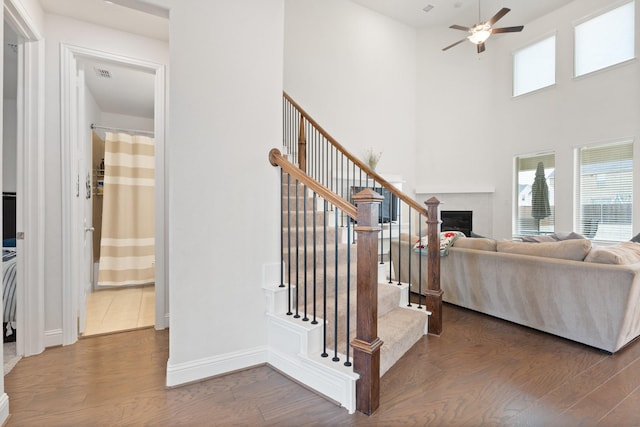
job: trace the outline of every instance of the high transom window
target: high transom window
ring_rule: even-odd
[[[556,36],[554,35],[516,51],[513,56],[513,96],[517,96],[556,84]]]
[[[575,76],[581,76],[634,58],[635,54],[635,0],[576,25],[574,30],[575,36]]]

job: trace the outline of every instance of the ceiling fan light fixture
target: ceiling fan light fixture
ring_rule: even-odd
[[[481,53],[485,51],[485,41],[489,38],[491,34],[498,33],[511,33],[523,31],[524,26],[513,26],[509,27],[493,28],[494,24],[511,10],[508,8],[501,8],[492,18],[485,22],[481,22],[469,27],[455,24],[450,26],[449,28],[467,32],[468,36],[442,49],[443,52],[468,40],[477,46],[477,52]]]
[[[468,36],[468,40],[477,45],[484,43],[488,39],[491,34],[491,28],[486,24],[481,24],[475,26],[470,29],[470,36]]]

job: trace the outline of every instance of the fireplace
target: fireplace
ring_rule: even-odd
[[[472,211],[446,211],[444,210],[440,212],[441,222],[441,231],[462,231],[467,237],[471,237],[472,225]]]

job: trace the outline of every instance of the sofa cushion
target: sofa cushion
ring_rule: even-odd
[[[532,235],[522,236],[521,239],[524,242],[531,242],[535,243],[544,242],[551,242],[568,240],[575,239],[585,239],[585,237],[577,233],[573,232],[560,232],[547,235]]]
[[[621,265],[632,264],[640,262],[640,243],[630,242],[622,242],[617,244],[604,246],[594,246],[585,259],[585,262],[589,262],[607,264],[614,264]]]
[[[521,237],[521,242],[534,243],[549,242],[553,242],[558,241],[549,235],[526,235]]]
[[[453,246],[457,248],[463,248],[479,250],[492,251],[496,252],[497,241],[493,239],[487,238],[459,238],[454,242]]]
[[[591,248],[591,241],[587,239],[573,239],[569,240],[554,242],[545,242],[534,244],[524,242],[512,241],[501,241],[497,242],[497,252],[505,252],[526,255],[580,261],[584,260]]]

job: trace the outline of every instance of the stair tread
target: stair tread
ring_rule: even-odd
[[[378,326],[378,335],[383,342],[381,349],[381,377],[392,366],[423,336],[428,318],[426,311],[422,311],[414,310],[402,307],[399,307],[387,313],[379,319]]]

